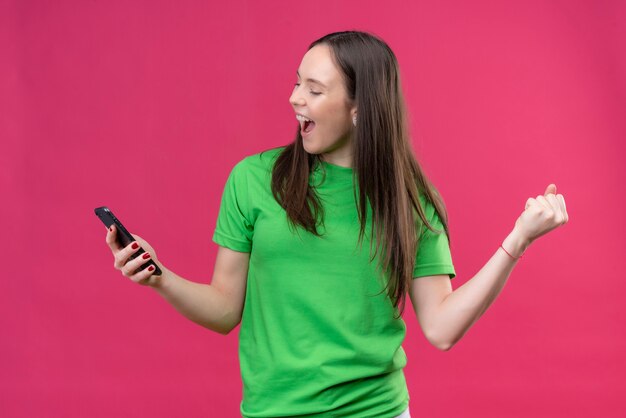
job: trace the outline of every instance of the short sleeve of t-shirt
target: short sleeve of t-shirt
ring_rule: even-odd
[[[219,212],[213,237],[213,241],[219,245],[241,252],[250,252],[252,247],[252,242],[254,227],[250,217],[250,196],[248,195],[247,178],[244,159],[234,166],[226,182],[223,192]]]
[[[452,261],[448,238],[443,229],[443,224],[432,203],[422,199],[421,202],[425,211],[426,217],[433,228],[442,231],[439,233],[433,232],[424,225],[421,225],[422,230],[418,244],[418,248],[415,265],[413,273],[413,278],[436,275],[448,274],[451,279],[455,277],[455,270]]]

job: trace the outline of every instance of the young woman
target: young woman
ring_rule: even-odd
[[[242,416],[247,417],[409,417],[409,397],[403,372],[407,359],[401,346],[406,328],[401,318],[407,291],[425,336],[437,348],[448,351],[496,299],[518,259],[533,240],[568,221],[564,199],[551,184],[544,194],[528,200],[512,231],[479,273],[453,292],[450,281],[455,275],[450,253],[446,213],[442,199],[420,169],[411,149],[396,57],[388,46],[375,36],[361,32],[341,32],[328,35],[312,43],[297,70],[297,82],[290,98],[299,126],[294,143],[244,158],[233,168],[225,187],[213,240],[219,245],[212,284],[199,284],[183,279],[159,263],[154,250],[143,238],[123,249],[116,242],[114,228],[105,237],[115,257],[115,267],[136,283],[151,286],[188,319],[224,335],[240,324],[239,349],[243,387]],[[151,256],[164,273],[154,277],[151,268],[132,274]],[[147,256],[129,261],[129,257],[142,246]]]

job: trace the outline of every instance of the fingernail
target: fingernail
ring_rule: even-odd
[[[132,249],[137,249],[139,247],[138,243],[134,242],[132,245]]]
[[[144,253],[142,256],[143,259],[148,259],[150,256],[150,254],[148,253]]]
[[[153,271],[154,269],[153,265],[152,267],[151,265],[148,269],[149,271]]]
[[[113,227],[109,227],[109,231],[113,231]]]

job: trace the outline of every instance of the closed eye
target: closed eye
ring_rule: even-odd
[[[309,93],[316,96],[322,94],[321,92],[317,92],[312,90],[310,90]],[[295,83],[294,86],[294,88],[296,88],[301,84],[299,83]]]

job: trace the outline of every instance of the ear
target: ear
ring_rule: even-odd
[[[353,117],[357,115],[357,106],[355,105],[350,109],[350,113],[351,117]]]

